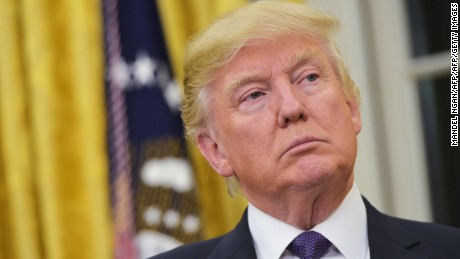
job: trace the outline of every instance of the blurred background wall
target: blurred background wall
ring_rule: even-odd
[[[180,117],[182,49],[188,38],[203,28],[217,15],[246,4],[246,0],[60,0],[0,0],[0,258],[144,258],[177,245],[216,236],[230,230],[239,219],[246,204],[242,196],[235,199],[228,197],[224,181],[215,174],[193,146],[184,141]],[[363,129],[359,137],[359,153],[355,171],[359,190],[381,210],[396,216],[460,226],[459,149],[450,147],[450,43],[450,3],[446,1],[408,0],[371,1],[365,0],[309,0],[311,4],[338,17],[343,25],[337,41],[362,94]]]

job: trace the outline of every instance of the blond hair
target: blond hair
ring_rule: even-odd
[[[328,53],[328,57],[341,84],[346,97],[359,103],[359,91],[350,77],[332,35],[339,29],[339,23],[335,18],[308,6],[284,2],[272,1],[259,1],[236,10],[218,18],[205,30],[193,38],[186,47],[184,63],[184,75],[185,99],[182,108],[182,116],[186,131],[186,137],[195,142],[198,133],[208,127],[210,110],[208,90],[217,75],[217,71],[231,61],[243,47],[254,41],[264,39],[273,39],[282,35],[301,35],[314,38],[323,43]],[[232,186],[238,181],[230,179],[229,191],[233,193]]]

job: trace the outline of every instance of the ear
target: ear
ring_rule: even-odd
[[[359,107],[356,101],[354,100],[347,100],[347,104],[350,110],[353,124],[354,124],[355,133],[357,136],[360,132],[362,127],[361,119],[361,115]]]
[[[202,154],[218,174],[225,177],[229,177],[233,175],[234,171],[226,157],[213,137],[208,133],[201,133],[196,137],[196,142]]]

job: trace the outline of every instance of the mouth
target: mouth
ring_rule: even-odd
[[[324,141],[318,138],[311,136],[307,136],[305,137],[299,138],[294,141],[282,152],[281,157],[285,155],[287,153],[298,152],[313,148],[313,145],[319,142],[324,142]]]

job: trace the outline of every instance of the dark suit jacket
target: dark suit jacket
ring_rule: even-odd
[[[455,258],[460,259],[460,229],[429,223],[423,223],[396,218],[383,214],[378,211],[364,198],[367,213],[368,225],[368,234],[370,253],[371,259],[420,258],[438,258],[442,259],[449,258]],[[256,255],[251,234],[248,225],[247,212],[245,212],[239,224],[230,232],[220,237],[209,240],[183,246],[151,258],[152,259],[187,258],[199,259],[203,258],[216,259],[227,259],[231,258],[240,259],[255,259]]]

